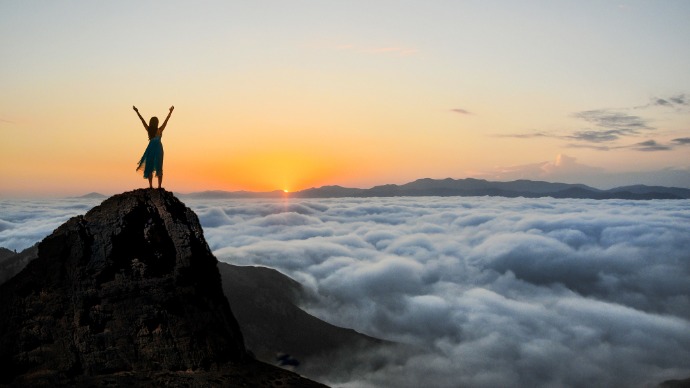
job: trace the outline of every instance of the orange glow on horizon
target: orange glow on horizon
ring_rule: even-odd
[[[166,166],[167,171],[174,172],[175,176],[170,175],[170,187],[179,187],[181,191],[223,190],[232,191],[242,190],[260,192],[279,190],[287,193],[324,185],[338,180],[339,176],[344,175],[343,163],[334,158],[319,155],[280,151],[257,153],[248,153],[241,155],[231,155],[226,158],[214,157],[215,160],[196,160],[194,166],[183,164],[182,158],[172,162]]]

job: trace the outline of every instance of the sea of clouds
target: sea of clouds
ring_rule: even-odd
[[[368,355],[351,355],[364,363],[348,373],[337,371],[338,360],[333,360],[333,371],[321,380],[337,386],[436,386],[650,386],[670,378],[690,378],[690,201],[619,201],[483,198],[407,198],[387,198],[250,201],[187,201],[198,214],[212,250],[221,261],[244,265],[261,265],[275,268],[303,283],[318,297],[307,306],[309,312],[325,320],[380,338],[415,345],[419,351]]]
[[[406,197],[398,198],[243,200],[182,200],[198,214],[208,243],[218,259],[232,264],[269,266],[301,282],[314,296],[303,306],[311,313],[333,324],[348,327],[372,336],[408,345],[334,359],[318,379],[334,386],[458,387],[535,386],[653,386],[666,379],[690,378],[690,200],[650,201],[500,198],[496,197]],[[82,213],[98,202],[65,201],[44,205],[29,201],[19,204],[0,202],[0,246],[21,249],[38,241],[71,215]]]
[[[103,199],[81,198],[61,198],[57,199],[0,199],[0,246],[9,249],[19,252],[37,243],[50,234],[58,227],[72,217],[85,213],[93,207],[101,203]]]

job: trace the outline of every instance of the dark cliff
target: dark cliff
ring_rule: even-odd
[[[0,247],[0,285],[4,283],[22,270],[28,263],[36,258],[38,253],[37,243],[21,252],[17,253],[4,248]]]
[[[300,308],[300,301],[308,298],[301,284],[273,269],[263,267],[235,266],[225,263],[219,263],[219,269],[223,282],[223,288],[243,331],[247,346],[260,360],[271,361],[275,360],[276,354],[286,353],[300,362],[305,361],[300,367],[301,372],[308,376],[316,368],[316,364],[330,364],[337,354],[351,354],[359,350],[372,350],[392,343],[361,334],[353,330],[334,326],[311,315]]]
[[[228,386],[281,384],[307,386],[316,384],[291,373],[259,363],[247,357],[242,334],[223,292],[216,259],[211,253],[195,214],[170,193],[162,190],[137,190],[112,197],[82,216],[74,217],[57,229],[38,245],[38,256],[19,274],[0,287],[0,384],[22,385],[117,384],[193,386],[211,383]]]

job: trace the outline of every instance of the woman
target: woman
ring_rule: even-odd
[[[170,117],[174,109],[174,105],[170,107],[169,112],[162,126],[158,128],[158,118],[154,116],[150,120],[148,126],[136,107],[132,107],[137,114],[148,133],[149,143],[143,155],[138,164],[137,171],[143,169],[144,173],[144,178],[148,178],[150,188],[152,189],[152,179],[154,170],[158,180],[158,188],[161,188],[163,173],[163,158],[164,154],[161,141],[162,133],[165,128]]]

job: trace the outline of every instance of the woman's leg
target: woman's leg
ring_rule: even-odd
[[[151,188],[153,188],[152,185],[152,176],[151,176],[149,177],[148,178],[149,184],[149,188],[153,189]]]
[[[161,186],[163,177],[162,174],[160,175],[158,175],[158,187],[160,190]]]

